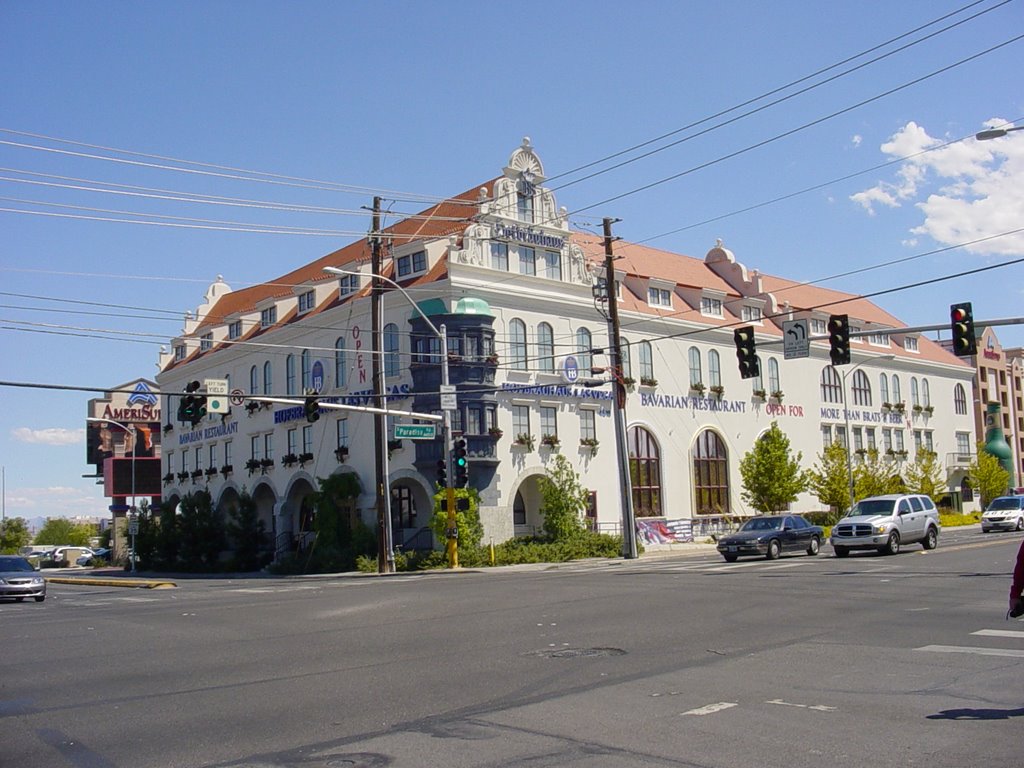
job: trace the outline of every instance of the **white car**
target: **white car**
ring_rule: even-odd
[[[995,530],[1012,530],[1019,531],[1024,530],[1024,496],[1015,495],[999,497],[993,500],[983,514],[981,521],[982,531],[986,533]]]

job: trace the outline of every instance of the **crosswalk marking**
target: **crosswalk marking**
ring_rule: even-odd
[[[955,653],[970,654],[986,656],[996,656],[1005,657],[1024,658],[1024,650],[1014,649],[1006,649],[978,647],[937,645],[929,645],[914,649],[916,651],[947,653]]]
[[[1024,638],[1024,631],[1008,630],[998,630],[987,629],[978,631],[972,633],[972,635],[982,636],[997,637],[1020,638]]]

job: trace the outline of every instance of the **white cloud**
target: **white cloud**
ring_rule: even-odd
[[[27,443],[63,446],[83,443],[85,436],[85,429],[76,429],[72,430],[61,428],[33,429],[22,427],[11,430],[11,436],[17,441]]]
[[[851,142],[853,147],[858,148],[862,143],[863,139],[861,135],[857,134],[852,137]]]
[[[102,496],[102,488],[84,479],[80,488],[63,486],[7,488],[6,513],[11,517],[70,517],[83,515],[104,517],[109,516],[108,506],[110,502]]]
[[[984,141],[969,139],[941,147],[943,140],[931,137],[923,127],[911,121],[880,147],[882,153],[892,158],[907,157],[892,180],[884,181],[849,197],[871,215],[876,215],[880,207],[898,208],[907,203],[913,204],[923,215],[923,221],[909,231],[913,235],[926,235],[941,245],[954,245],[1007,232],[1021,227],[1020,211],[1024,210],[1024,132],[1016,132],[998,140]],[[970,252],[988,255],[1024,255],[1024,233],[997,238],[965,248]],[[1006,121],[994,118],[985,125],[1005,125]]]

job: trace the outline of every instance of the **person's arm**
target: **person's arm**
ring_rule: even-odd
[[[1016,600],[1021,597],[1024,590],[1024,543],[1023,541],[1017,555],[1009,597],[1009,602],[1012,609]]]

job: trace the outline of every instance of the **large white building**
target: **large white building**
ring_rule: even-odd
[[[720,242],[699,259],[619,240],[614,246],[617,296],[629,389],[625,413],[635,511],[639,518],[695,519],[752,512],[741,500],[739,460],[775,420],[809,467],[830,440],[849,440],[853,453],[872,448],[911,460],[919,447],[938,453],[955,498],[974,447],[972,368],[866,299],[749,270]],[[593,282],[605,267],[602,239],[569,229],[566,212],[544,186],[544,167],[526,139],[497,178],[386,229],[384,273],[408,292],[388,291],[383,300],[382,349],[389,408],[440,414],[438,340],[407,299],[447,331],[451,381],[458,389],[453,425],[468,440],[470,485],[480,490],[485,539],[498,542],[541,525],[538,479],[556,451],[571,459],[591,493],[590,517],[600,530],[617,530],[621,517],[610,386],[584,387],[563,365],[570,355],[581,371],[607,365],[608,327],[595,305]],[[226,379],[241,394],[298,397],[316,385],[325,401],[366,405],[372,397],[368,242],[360,241],[259,286],[232,292],[219,278],[159,364],[162,393],[181,393],[189,380]],[[375,514],[373,416],[326,408],[315,423],[306,422],[301,406],[246,403],[225,416],[210,415],[198,426],[173,421],[178,405],[172,394],[163,443],[165,504],[203,486],[221,504],[248,488],[282,551],[301,539],[311,526],[308,498],[318,478],[345,471],[358,473],[365,493],[359,504],[368,523]],[[421,541],[432,509],[437,460],[445,453],[439,440],[392,443],[389,478],[396,543]],[[848,313],[853,330],[872,333],[854,339],[851,365],[831,367],[827,342],[812,342],[808,358],[783,359],[782,322],[807,318],[812,336],[824,335],[829,314]],[[733,328],[748,324],[756,327],[762,377],[742,380],[736,363]],[[801,511],[823,508],[807,494],[792,506]],[[361,272],[341,277],[323,271],[329,265]]]

